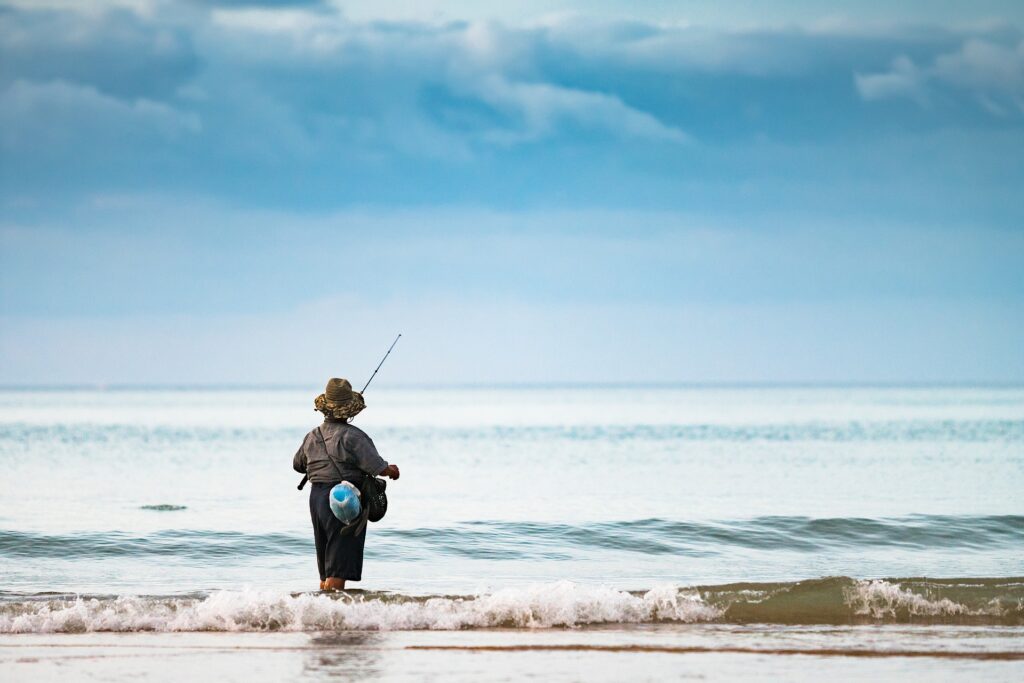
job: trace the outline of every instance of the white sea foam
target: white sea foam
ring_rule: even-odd
[[[971,587],[932,585],[919,581],[854,580],[840,577],[794,583],[782,588],[766,584],[762,590],[729,586],[695,589],[663,584],[641,594],[565,581],[530,585],[471,596],[417,597],[385,594],[325,595],[252,590],[218,591],[204,597],[125,596],[0,600],[0,633],[90,632],[95,631],[230,631],[450,630],[499,627],[533,629],[601,624],[722,622],[727,623],[847,623],[865,619],[878,622],[926,623],[965,619],[980,623],[1024,623],[1024,606],[1016,583],[978,585],[975,597],[961,595]],[[808,612],[808,603],[819,609]]]
[[[588,587],[566,581],[501,590],[473,597],[437,597],[424,599],[344,597],[338,598],[315,594],[296,595],[252,590],[215,592],[205,598],[160,598],[132,596],[22,602],[0,606],[0,633],[19,633],[114,631],[221,631],[416,630],[429,629],[448,630],[491,627],[544,628],[606,623],[639,623],[657,621],[691,622],[713,620],[721,613],[703,602],[695,591],[683,590],[671,585],[659,586],[639,596],[606,587]]]
[[[846,592],[847,603],[853,610],[855,614],[881,620],[897,618],[904,613],[915,616],[939,617],[944,616],[958,616],[980,613],[970,611],[966,606],[946,598],[932,599],[885,580],[866,580],[858,582]]]

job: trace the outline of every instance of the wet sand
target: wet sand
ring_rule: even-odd
[[[745,680],[769,678],[794,681],[897,680],[961,680],[1018,681],[1024,679],[1024,629],[1017,627],[813,627],[676,625],[627,628],[616,627],[535,631],[499,630],[448,632],[221,633],[36,634],[0,637],[0,680],[65,681],[69,680],[148,681],[214,680],[246,682],[358,677],[362,680],[516,681],[534,677],[555,680]]]

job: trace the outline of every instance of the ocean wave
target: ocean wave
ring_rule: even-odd
[[[898,518],[813,518],[794,516],[773,516],[731,521],[687,521],[649,519],[571,524],[535,522],[484,521],[432,527],[374,529],[375,540],[368,552],[372,557],[420,557],[424,552],[478,559],[570,559],[582,552],[595,549],[654,555],[705,557],[732,551],[736,548],[772,551],[813,552],[823,550],[892,547],[923,549],[984,549],[1020,547],[1024,552],[1024,516],[973,516],[917,515]],[[305,534],[168,529],[144,534],[118,531],[47,534],[0,529],[0,557],[39,558],[138,556],[172,556],[185,560],[214,560],[222,558],[309,554],[313,541]]]
[[[86,532],[63,534],[47,534],[0,529],[0,557],[29,558],[82,558],[162,556],[188,560],[211,560],[263,556],[270,554],[308,554],[313,547],[312,539],[302,535],[282,533],[252,534],[232,531],[188,530],[172,529],[143,534],[120,531]]]
[[[0,602],[0,633],[26,633],[118,631],[233,631],[452,630],[490,628],[538,629],[606,624],[680,623],[784,623],[789,624],[924,623],[1024,624],[1024,579],[911,579],[859,580],[842,577],[787,583],[683,587],[665,584],[639,593],[563,581],[501,590],[472,596],[408,596],[382,593],[296,594],[250,590],[217,592],[191,596],[5,596]]]
[[[847,577],[828,577],[791,583],[765,584],[732,584],[700,588],[702,600],[722,611],[722,620],[732,623],[845,624],[868,623],[943,623],[1024,624],[1024,578],[933,579],[917,578],[855,580]]]

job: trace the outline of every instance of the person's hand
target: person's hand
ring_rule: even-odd
[[[400,474],[399,468],[393,464],[389,464],[381,474],[394,480],[396,480],[399,478]]]

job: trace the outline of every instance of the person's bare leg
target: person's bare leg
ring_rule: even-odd
[[[323,583],[323,590],[336,591],[344,590],[345,586],[345,579],[333,577],[328,577]]]

